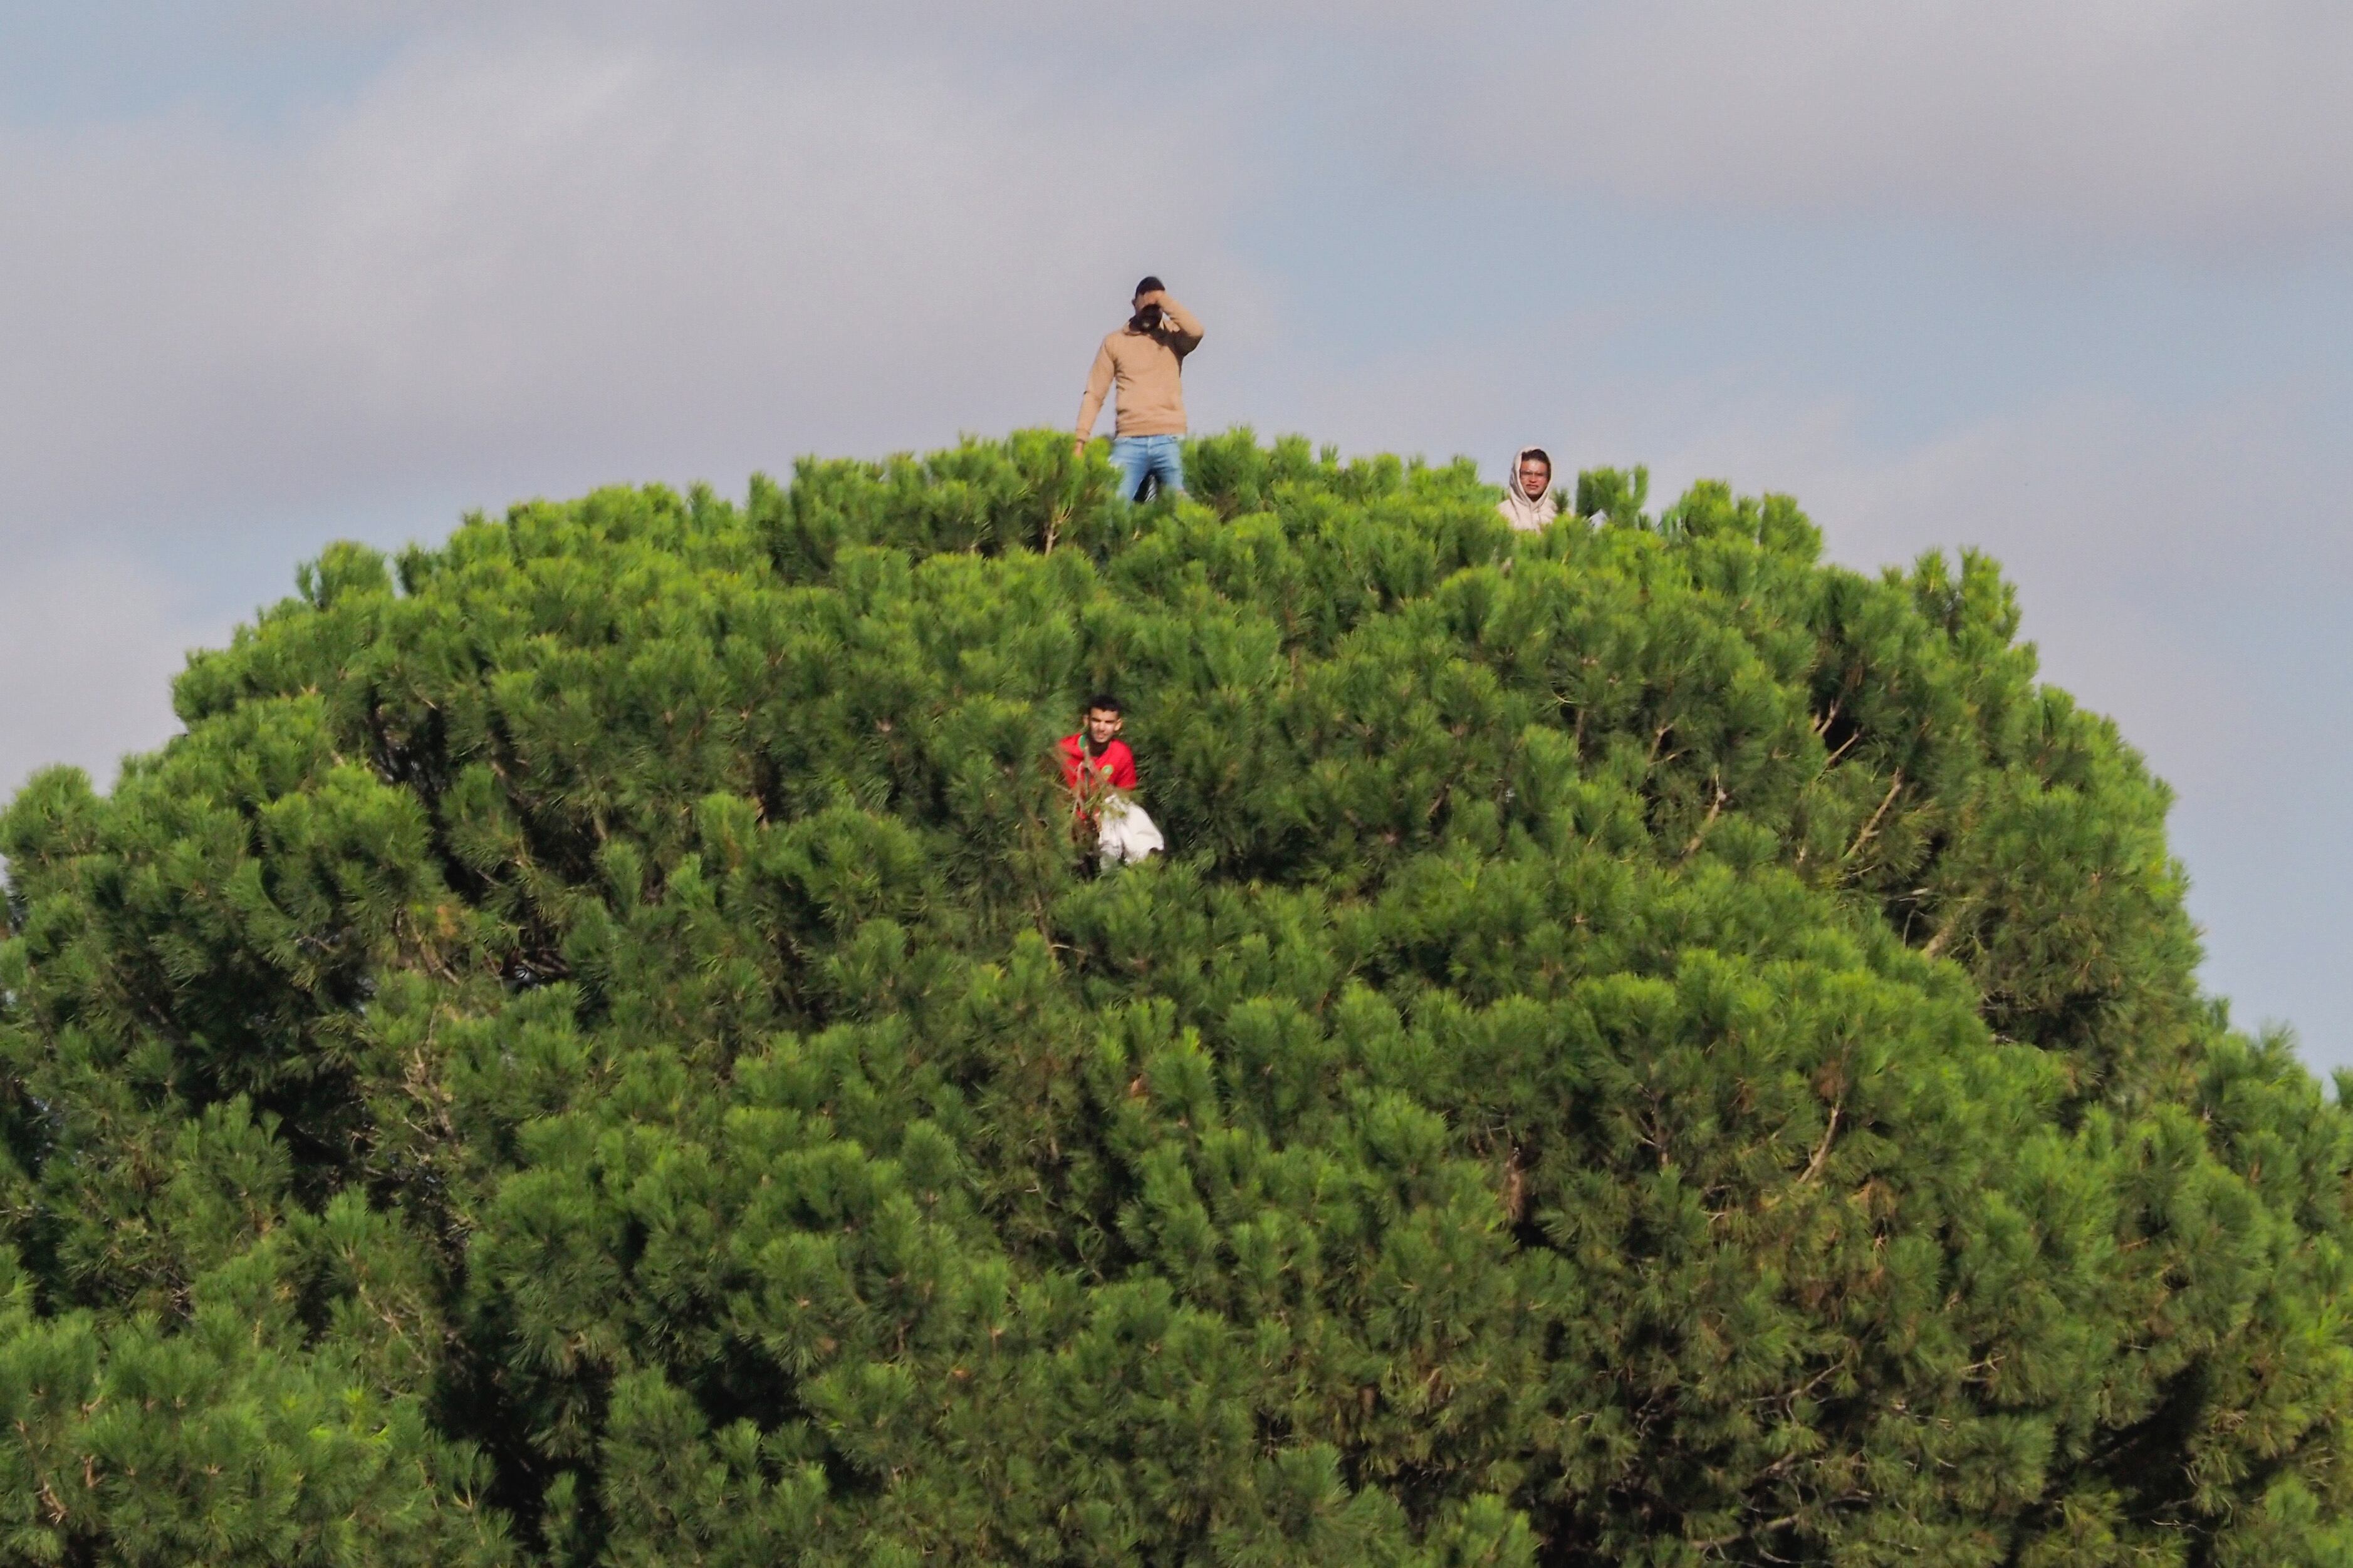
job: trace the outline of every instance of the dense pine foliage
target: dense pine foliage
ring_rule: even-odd
[[[1049,432],[886,464],[811,462],[741,506],[653,488],[521,507],[391,563],[345,545],[175,688],[186,731],[101,797],[69,770],[37,776],[5,816],[9,919],[0,973],[0,1563],[1094,1563],[2279,1565],[2352,1559],[2346,1120],[2276,1041],[2249,1041],[2200,994],[2161,789],[2108,724],[2042,684],[1994,565],[1936,558],[1875,578],[1826,566],[1798,510],[1704,485],[1652,518],[1633,475],[1587,475],[1585,522],[1514,537],[1470,468],[1352,463],[1239,434],[1192,444],[1193,500],[1128,510]],[[1167,858],[1089,878],[1046,754],[1089,690],[1119,690]]]

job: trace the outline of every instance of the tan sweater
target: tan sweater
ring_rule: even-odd
[[[1115,435],[1123,437],[1184,434],[1187,427],[1180,379],[1180,364],[1206,335],[1198,321],[1173,299],[1162,295],[1164,326],[1152,332],[1132,331],[1124,327],[1106,336],[1094,361],[1079,412],[1077,433],[1082,441],[1090,437],[1107,395],[1116,387]]]

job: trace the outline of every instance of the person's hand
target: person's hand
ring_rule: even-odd
[[[1138,306],[1157,304],[1165,306],[1167,297],[1166,289],[1155,289],[1137,297],[1136,302]]]
[[[1087,445],[1086,437],[1075,437],[1073,444],[1073,454],[1074,458],[1083,458]]]

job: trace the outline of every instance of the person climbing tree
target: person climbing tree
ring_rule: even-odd
[[[1100,692],[1086,701],[1081,731],[1064,737],[1060,743],[1066,781],[1083,804],[1088,794],[1104,787],[1133,792],[1137,782],[1132,749],[1118,737],[1124,726],[1124,710],[1118,698]]]
[[[1547,453],[1539,447],[1525,447],[1517,453],[1504,488],[1505,494],[1497,510],[1515,531],[1542,531],[1558,515],[1559,501],[1551,489],[1552,465]]]
[[[1124,719],[1118,698],[1100,692],[1087,700],[1081,730],[1060,742],[1065,781],[1073,794],[1073,833],[1082,843],[1092,840],[1103,866],[1145,859],[1166,845],[1156,825],[1131,797],[1138,785],[1133,751],[1119,736]]]
[[[1135,288],[1129,321],[1104,338],[1092,368],[1079,414],[1073,452],[1082,454],[1107,396],[1115,393],[1114,435],[1110,458],[1121,475],[1120,495],[1137,500],[1147,482],[1158,489],[1181,491],[1185,485],[1178,443],[1187,428],[1180,374],[1182,362],[1204,339],[1200,321],[1168,294],[1156,276],[1145,276]]]

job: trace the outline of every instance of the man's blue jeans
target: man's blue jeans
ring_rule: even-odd
[[[1159,491],[1182,491],[1184,485],[1179,437],[1168,435],[1113,437],[1110,452],[1111,462],[1120,474],[1119,495],[1130,500],[1137,499],[1147,480]]]

